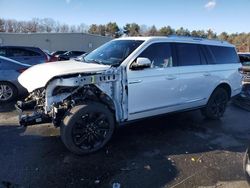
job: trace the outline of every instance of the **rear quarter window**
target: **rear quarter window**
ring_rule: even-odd
[[[235,48],[231,47],[217,46],[211,46],[207,45],[206,47],[208,51],[209,59],[209,63],[212,64],[224,64],[239,63],[239,58],[236,52]]]

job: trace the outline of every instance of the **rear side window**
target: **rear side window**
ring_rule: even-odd
[[[11,57],[15,57],[30,56],[41,56],[40,54],[34,51],[24,49],[18,48],[11,48],[10,50],[9,48],[9,53]]]
[[[239,63],[239,58],[234,48],[233,47],[215,46],[207,46],[207,49],[211,57],[210,56],[211,63],[216,64],[226,64],[235,63]]]
[[[150,59],[151,63],[152,61],[151,67],[153,68],[170,67],[174,66],[173,63],[171,51],[171,44],[169,43],[154,43],[145,49],[138,57],[144,57]]]
[[[179,66],[183,66],[198,65],[205,64],[204,62],[205,60],[203,54],[200,54],[200,50],[198,45],[196,44],[179,43],[175,43],[176,55],[177,55],[178,63]]]

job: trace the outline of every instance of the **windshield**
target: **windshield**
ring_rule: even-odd
[[[97,63],[102,64],[115,66],[119,66],[123,61],[126,58],[138,47],[145,41],[137,40],[115,40],[107,43],[98,48],[83,58],[83,61],[89,63]]]

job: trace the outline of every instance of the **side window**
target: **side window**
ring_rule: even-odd
[[[151,63],[152,61],[151,68],[155,68],[170,67],[174,66],[173,63],[171,52],[171,47],[170,43],[154,43],[145,49],[138,57],[144,57],[150,59]]]
[[[204,64],[202,61],[204,61],[204,56],[201,56],[199,46],[196,44],[179,43],[175,43],[177,56],[178,61],[178,65],[181,66],[199,65]]]
[[[24,49],[18,48],[14,48],[10,49],[10,56],[15,57],[30,56],[39,56],[40,54],[36,52]]]
[[[210,52],[212,56],[213,62],[215,64],[224,64],[237,63],[239,62],[239,58],[234,48],[233,47],[215,46],[207,46],[207,48]]]
[[[239,55],[240,61],[241,63],[250,62],[250,57],[246,55],[243,54],[242,56],[241,54]]]
[[[37,52],[29,50],[25,50],[27,51],[27,56],[41,56],[41,54]]]
[[[0,56],[4,56],[7,57],[7,53],[6,49],[2,48],[4,49],[0,49]]]

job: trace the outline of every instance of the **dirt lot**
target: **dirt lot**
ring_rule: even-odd
[[[0,187],[5,187],[9,185],[16,187],[112,187],[113,183],[117,182],[123,187],[221,187],[238,187],[242,188],[247,187],[242,169],[242,162],[243,154],[247,146],[250,142],[250,113],[235,106],[230,104],[224,117],[221,121],[209,121],[203,118],[198,111],[188,112],[168,115],[164,117],[141,121],[121,128],[117,130],[111,142],[102,150],[91,155],[85,156],[76,156],[67,151],[60,139],[59,130],[48,124],[36,126],[32,126],[25,129],[18,127],[16,113],[11,105],[0,106]]]

